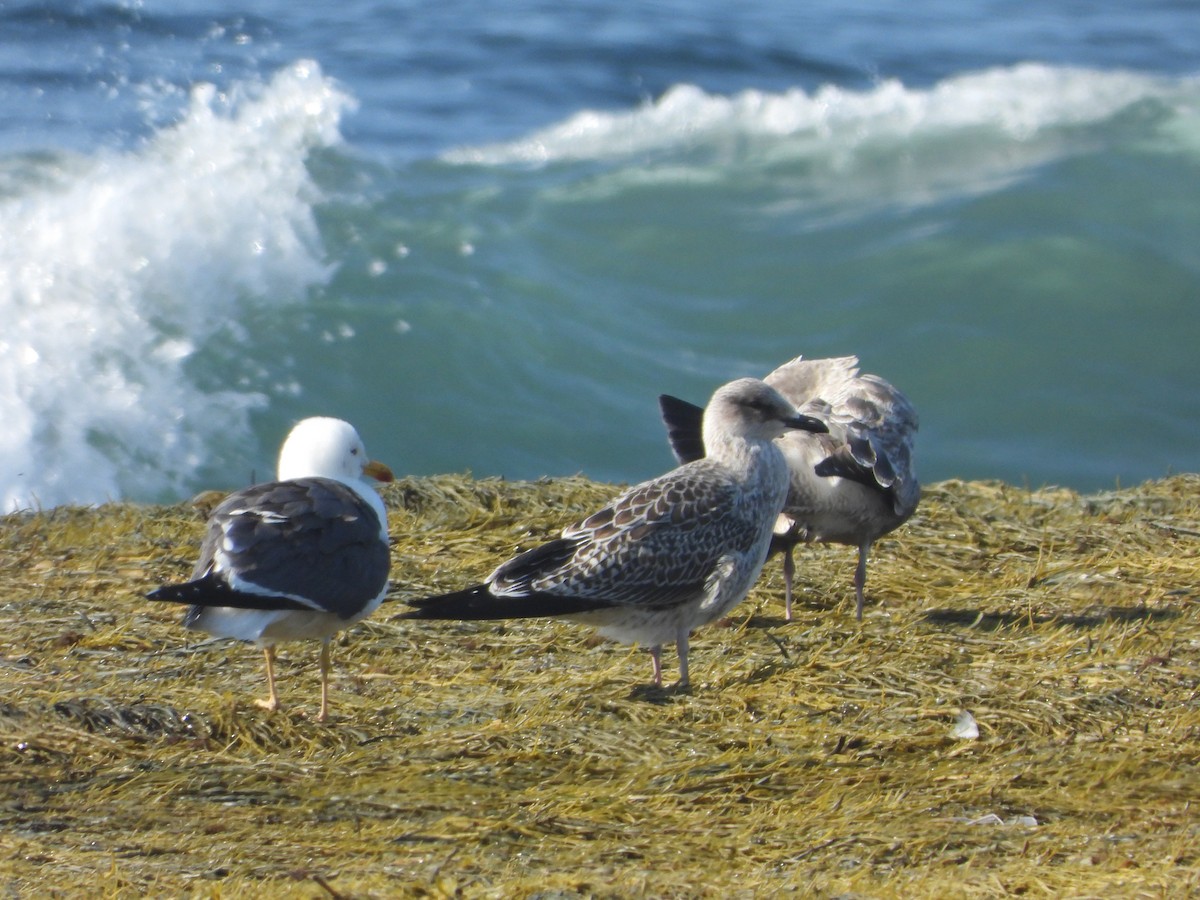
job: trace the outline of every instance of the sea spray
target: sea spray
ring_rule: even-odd
[[[352,101],[311,62],[299,62],[279,72],[266,84],[241,84],[222,94],[205,83],[193,88],[189,107],[178,123],[153,133],[144,145],[128,153],[40,159],[30,163],[26,185],[0,203],[0,314],[4,322],[0,349],[0,510],[127,497],[147,498],[179,491],[212,454],[249,438],[248,413],[265,402],[260,385],[201,386],[187,364],[196,352],[215,341],[233,347],[248,345],[240,322],[253,307],[295,303],[330,276],[311,208],[320,195],[304,163],[312,150],[338,142],[340,117]]]

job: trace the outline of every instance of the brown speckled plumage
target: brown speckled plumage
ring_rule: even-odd
[[[828,433],[788,432],[776,440],[790,468],[789,492],[771,549],[785,553],[786,617],[792,617],[793,549],[798,542],[827,542],[849,544],[860,549],[855,579],[857,617],[862,618],[867,558],[872,543],[910,518],[917,506],[921,491],[912,460],[913,441],[919,425],[915,409],[902,393],[879,376],[858,373],[858,359],[854,356],[815,360],[793,359],[764,378],[804,414],[825,422]],[[682,461],[704,454],[704,442],[697,440],[697,408],[669,396],[660,399],[673,449]]]
[[[719,388],[706,408],[703,427],[709,455],[628,490],[603,509],[564,529],[560,538],[521,554],[498,567],[483,584],[452,594],[415,601],[410,617],[437,619],[494,619],[551,615],[571,618],[595,626],[606,638],[649,645],[654,659],[656,683],[661,683],[660,645],[675,640],[679,651],[681,684],[688,682],[687,642],[690,631],[723,615],[745,597],[765,562],[773,526],[787,494],[787,465],[773,440],[790,427],[820,427],[798,416],[791,405],[761,380],[743,379]]]

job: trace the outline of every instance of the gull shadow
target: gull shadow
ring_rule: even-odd
[[[104,697],[89,698],[73,698],[55,702],[51,707],[54,713],[89,732],[102,734],[121,733],[134,736],[160,738],[195,738],[207,731],[194,715],[182,713],[165,704],[145,703],[123,703]]]
[[[631,701],[649,703],[657,705],[665,705],[672,702],[677,698],[683,696],[691,696],[691,684],[681,686],[677,684],[666,686],[658,686],[651,684],[640,684],[631,689],[627,699]]]
[[[745,620],[744,626],[748,629],[769,629],[783,627],[793,624],[782,616],[774,616],[755,613],[749,619]]]

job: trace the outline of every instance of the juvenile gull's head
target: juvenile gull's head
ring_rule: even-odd
[[[800,414],[793,405],[778,392],[763,381],[752,378],[742,378],[724,385],[715,392],[705,409],[703,421],[704,445],[709,448],[734,438],[756,441],[771,441],[791,428],[820,433],[827,432],[827,426],[818,419]]]

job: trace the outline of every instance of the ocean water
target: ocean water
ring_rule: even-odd
[[[577,473],[628,483],[671,466],[655,400],[664,391],[702,402],[718,384],[794,357],[851,354],[907,392],[923,418],[916,455],[923,480],[965,477],[1093,490],[1197,468],[1200,457],[1200,31],[1193,0],[1016,3],[1012,0],[660,2],[344,3],[0,2],[0,500],[2,510],[123,498],[161,502],[270,475],[277,445],[294,419],[319,412],[353,420],[373,454],[403,473],[459,472],[520,478]]]

